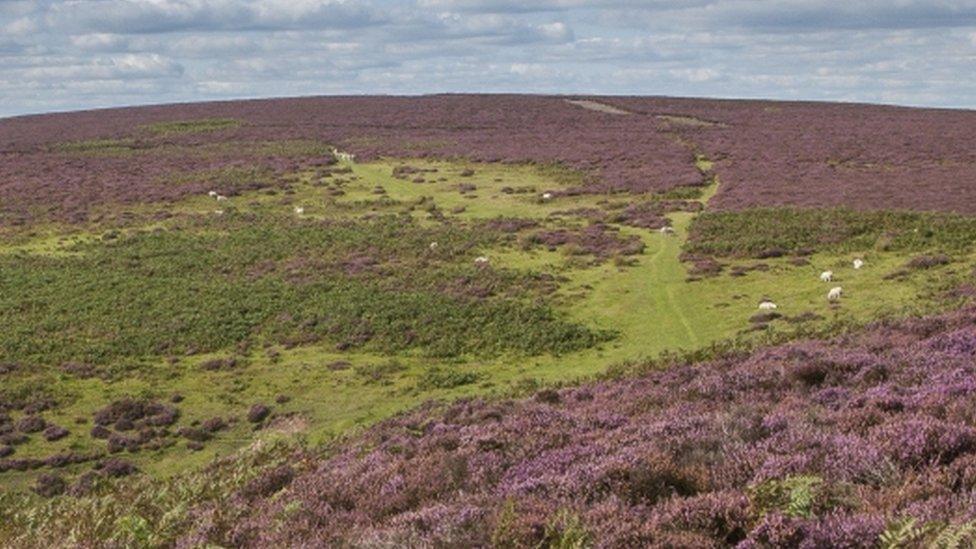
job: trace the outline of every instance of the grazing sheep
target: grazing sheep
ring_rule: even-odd
[[[332,148],[331,151],[334,157],[340,161],[344,161],[353,162],[355,155],[348,153],[338,151],[336,148]]]
[[[214,212],[212,212],[216,215],[223,215],[224,213],[224,211],[222,210],[214,210]]]
[[[211,191],[208,192],[208,196],[212,198],[216,198],[218,194],[216,191],[211,190]]]
[[[474,260],[476,264],[486,264],[490,261],[487,257],[483,256],[479,256]]]
[[[833,278],[833,272],[828,270],[829,271],[825,271],[820,274],[820,280],[823,282],[831,282]]]
[[[759,303],[758,308],[760,310],[773,310],[777,309],[777,305],[773,302],[769,300],[764,300]]]
[[[217,201],[226,201],[228,198],[226,196],[217,194],[215,198],[216,198]]]
[[[304,207],[298,206],[297,205],[294,209],[295,214],[300,215],[304,214]]]
[[[661,234],[671,235],[675,235],[675,230],[670,226],[664,226],[659,229]]]
[[[857,258],[859,259],[854,259],[853,264],[853,268],[856,269],[860,269],[863,267],[864,263],[863,259]]]
[[[550,192],[546,192],[541,195],[542,199],[546,201],[550,200],[553,198],[553,194]]]
[[[835,301],[839,300],[842,294],[842,287],[838,286],[831,289],[828,294],[826,298],[830,301]]]
[[[432,251],[437,249],[438,247],[438,243],[436,242],[431,242],[429,245],[429,249],[432,250]]]

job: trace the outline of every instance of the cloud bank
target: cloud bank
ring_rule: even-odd
[[[501,0],[0,0],[0,115],[134,104],[288,95],[465,92],[647,94],[878,102],[976,108],[976,0],[863,0],[855,3],[826,0],[541,0],[534,2]]]

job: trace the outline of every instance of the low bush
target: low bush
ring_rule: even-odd
[[[862,251],[878,248],[900,251],[920,251],[940,249],[956,252],[972,250],[976,241],[976,218],[952,214],[897,211],[861,211],[845,209],[802,209],[785,207],[753,209],[738,211],[706,211],[695,217],[690,229],[686,251],[722,257],[771,257],[774,252],[779,255],[792,254],[813,250],[837,252]]]

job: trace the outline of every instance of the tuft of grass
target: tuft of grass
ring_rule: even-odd
[[[100,139],[73,141],[58,143],[52,146],[53,151],[66,153],[97,154],[120,154],[129,152],[135,149],[137,143],[132,139],[127,138],[125,139]]]

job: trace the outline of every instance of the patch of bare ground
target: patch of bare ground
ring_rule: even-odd
[[[309,421],[307,417],[298,414],[275,418],[267,425],[266,430],[284,434],[295,434],[307,431],[309,427]]]
[[[566,101],[571,104],[587,109],[608,114],[619,115],[626,115],[633,114],[628,111],[623,110],[604,103],[590,100],[571,100],[567,99]]]
[[[655,115],[656,118],[668,124],[676,126],[695,127],[721,127],[726,125],[720,123],[685,115]]]

